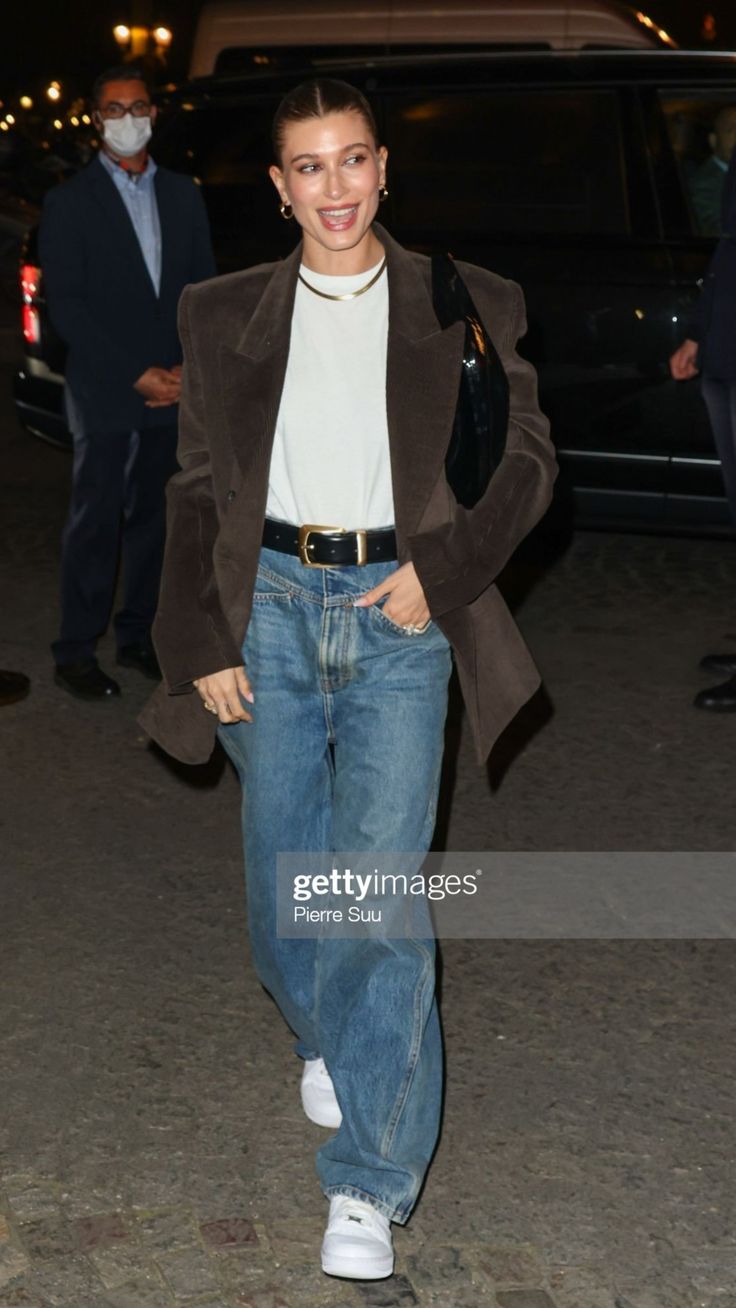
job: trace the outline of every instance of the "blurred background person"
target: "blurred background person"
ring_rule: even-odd
[[[736,525],[736,239],[736,157],[732,153],[722,195],[722,234],[708,270],[689,336],[670,358],[670,368],[674,380],[689,380],[701,374],[701,384],[720,461],[731,514]],[[701,662],[703,669],[726,676],[726,680],[699,693],[694,702],[697,708],[720,712],[736,712],[736,652],[707,654]],[[733,126],[736,132],[736,109]]]
[[[193,179],[157,167],[147,148],[157,116],[147,82],[138,67],[125,65],[103,72],[94,85],[92,114],[102,144],[93,161],[71,180],[52,189],[45,199],[39,241],[50,319],[68,348],[65,398],[74,447],[71,500],[62,547],[61,628],[53,647],[56,683],[82,699],[106,699],[120,694],[119,685],[98,666],[95,650],[111,615],[119,558],[123,567],[123,603],[114,620],[118,662],[153,678],[160,674],[149,636],[157,601],[165,528],[164,486],[174,471],[181,354],[176,325],[177,302],[184,285],[211,277],[216,272],[204,202]]]
[[[692,201],[700,235],[718,236],[726,229],[722,227],[722,207],[724,186],[728,168],[736,146],[736,105],[722,106],[716,116],[712,130],[707,138],[712,154],[693,171],[689,179]]]

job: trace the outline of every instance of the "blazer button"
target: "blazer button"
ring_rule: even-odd
[[[236,495],[235,491],[231,489],[227,494],[227,502],[231,502],[235,499]]]

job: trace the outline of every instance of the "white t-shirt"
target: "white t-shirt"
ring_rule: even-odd
[[[333,301],[321,298],[298,281],[293,315],[288,363],[277,421],[269,475],[267,516],[295,524],[316,523],[353,529],[392,526],[394,517],[386,409],[386,360],[388,325],[388,280],[385,270],[374,286],[352,301]],[[344,294],[363,287],[380,268],[380,264],[356,276],[329,276],[301,267],[301,274],[310,285],[332,294]]]

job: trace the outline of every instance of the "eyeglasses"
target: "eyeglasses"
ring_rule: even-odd
[[[100,109],[100,112],[103,118],[118,119],[122,119],[126,114],[130,113],[132,117],[137,118],[145,117],[149,115],[152,107],[149,101],[139,100],[127,107],[118,102],[111,102]]]

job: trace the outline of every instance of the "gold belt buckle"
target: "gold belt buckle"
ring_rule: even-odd
[[[342,565],[331,563],[322,563],[314,561],[308,556],[309,539],[312,534],[329,535],[339,534],[354,534],[357,539],[357,553],[356,564],[361,565],[367,564],[367,538],[365,529],[359,529],[353,533],[349,533],[344,527],[331,526],[308,523],[300,526],[298,532],[298,552],[301,563],[306,566],[316,568],[327,568]]]

